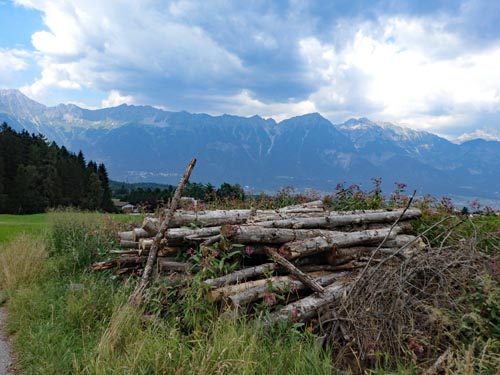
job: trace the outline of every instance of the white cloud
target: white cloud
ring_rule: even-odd
[[[27,69],[29,64],[25,61],[29,57],[29,53],[25,51],[16,49],[0,49],[0,85],[7,86],[9,85],[11,78],[12,72],[19,72]]]
[[[309,68],[309,76],[319,82],[319,89],[309,97],[318,104],[320,112],[346,114],[346,107],[352,115],[366,115],[413,125],[417,127],[443,127],[456,125],[467,113],[470,118],[475,112],[496,111],[500,102],[500,44],[467,52],[460,50],[460,41],[456,35],[449,34],[439,22],[426,19],[410,19],[392,18],[379,23],[375,29],[373,23],[360,25],[351,40],[346,41],[340,50],[333,45],[314,38],[303,39],[300,43],[303,58]]]
[[[452,140],[457,143],[461,143],[469,140],[481,138],[482,139],[496,141],[500,141],[500,130],[493,128],[481,128],[483,129],[478,129],[468,133],[465,133],[458,137]]]
[[[221,96],[199,97],[203,101],[207,100],[212,102],[215,110],[214,114],[219,113],[227,113],[236,115],[249,117],[257,114],[264,118],[271,118],[279,122],[280,121],[291,117],[310,113],[317,112],[317,108],[313,102],[309,100],[305,100],[299,101],[291,99],[286,102],[264,102],[255,97],[255,94],[247,90],[243,90],[235,95],[227,96]]]
[[[74,89],[86,88],[108,91],[117,87],[122,91],[131,92],[145,90],[155,90],[154,85],[158,85],[157,91],[161,92],[161,87],[177,85],[182,86],[189,84],[205,86],[220,85],[222,81],[233,75],[244,71],[242,63],[237,56],[229,52],[212,39],[200,28],[179,23],[164,10],[162,4],[154,1],[128,2],[106,2],[95,0],[82,1],[72,0],[37,1],[17,0],[20,4],[38,9],[44,13],[44,21],[49,30],[35,33],[31,39],[39,57],[38,62],[42,69],[42,75],[32,86],[30,90],[36,95],[53,87],[64,87]]]
[[[114,105],[131,102],[161,106],[176,110],[216,113],[226,112],[248,116],[256,114],[277,119],[317,111],[334,121],[341,121],[349,117],[366,116],[378,120],[391,121],[444,134],[458,125],[477,123],[482,114],[500,112],[500,41],[494,37],[482,40],[475,33],[474,45],[459,26],[465,23],[470,30],[481,18],[465,22],[470,15],[469,7],[451,7],[457,11],[425,13],[413,16],[399,12],[386,13],[377,1],[365,12],[371,16],[338,16],[338,8],[297,1],[285,3],[175,0],[110,1],[94,0],[14,0],[19,4],[41,10],[47,30],[37,32],[31,37],[42,75],[22,89],[36,99],[46,98],[52,90],[75,90],[96,92],[107,97],[101,105]],[[22,68],[22,56],[10,63]],[[4,75],[8,68],[0,67],[0,78]]]
[[[122,104],[134,104],[134,100],[132,96],[122,96],[119,91],[113,90],[109,94],[108,98],[103,100],[101,104],[102,107],[105,108],[110,107],[114,107],[118,106]]]

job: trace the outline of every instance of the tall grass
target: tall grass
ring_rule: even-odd
[[[41,237],[30,237],[24,233],[6,245],[4,247],[0,253],[0,288],[7,292],[11,292],[21,288],[29,286],[33,284],[43,276],[45,268],[44,265],[48,255],[46,247],[46,243]]]
[[[279,334],[266,331],[241,319],[223,318],[216,319],[208,325],[206,330],[193,332],[189,335],[185,335],[175,322],[166,322],[153,321],[148,324],[141,324],[140,316],[134,308],[119,308],[120,326],[115,325],[113,330],[108,330],[101,343],[99,354],[86,371],[95,374],[257,374],[332,374],[331,358],[316,345],[313,337],[297,331],[283,331]]]

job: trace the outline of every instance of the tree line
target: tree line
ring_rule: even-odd
[[[102,210],[111,212],[115,209],[112,201],[108,175],[104,164],[97,164],[92,161],[86,162],[82,152],[76,154],[68,151],[64,146],[60,147],[54,142],[50,142],[42,135],[29,134],[26,130],[18,132],[4,122],[0,127],[0,213],[27,214],[43,212],[49,208],[64,207],[70,206],[88,210]]]
[[[113,197],[130,203],[136,205],[140,205],[148,209],[154,209],[159,205],[166,203],[169,199],[173,197],[176,187],[172,185],[163,185],[160,187],[153,187],[139,186],[135,184],[128,184],[116,182],[112,182],[111,186]],[[204,202],[214,202],[218,200],[231,199],[245,200],[245,194],[243,188],[238,184],[223,183],[218,188],[209,183],[202,183],[195,182],[191,183],[187,183],[183,191],[183,195],[187,197],[191,197]]]

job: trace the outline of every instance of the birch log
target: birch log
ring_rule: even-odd
[[[119,239],[122,240],[133,241],[133,231],[123,231],[118,233]]]
[[[237,283],[240,281],[244,281],[261,275],[275,271],[278,267],[278,265],[274,263],[267,263],[261,265],[236,271],[232,273],[216,278],[212,279],[208,279],[204,281],[205,284],[214,287],[220,287],[226,285]]]
[[[150,238],[151,236],[147,231],[141,228],[134,228],[132,232],[133,234],[133,240],[135,241],[139,241],[139,239],[146,238]]]
[[[271,321],[277,322],[290,320],[297,321],[307,321],[315,317],[320,310],[335,302],[339,297],[349,289],[350,283],[343,280],[339,280],[326,287],[324,293],[315,293],[310,296],[304,298],[289,304],[277,311],[271,314]]]
[[[139,247],[139,243],[131,240],[120,240],[120,247],[126,249],[138,249]]]
[[[387,235],[389,232],[389,228],[386,228],[378,230],[370,230],[358,232],[342,232],[324,231],[323,235],[303,240],[295,241],[287,243],[280,248],[280,253],[284,255],[287,259],[293,259],[318,253],[331,251],[335,247],[349,247],[359,245],[375,243],[382,241]],[[394,238],[400,230],[399,227],[395,227],[390,234],[389,238]]]
[[[159,225],[159,219],[156,218],[146,217],[143,222],[142,229],[147,232],[149,237],[153,237],[158,233]]]
[[[234,307],[242,306],[250,303],[260,298],[265,292],[276,292],[283,291],[289,293],[296,293],[308,289],[308,287],[301,281],[289,276],[278,276],[270,279],[268,283],[263,285],[258,285],[246,288],[236,293],[229,293],[223,297]],[[334,273],[322,271],[310,273],[309,275],[315,282],[322,286],[327,286],[345,275],[345,273]]]
[[[401,216],[402,210],[379,212],[372,212],[340,215],[338,214],[332,214],[322,217],[293,218],[263,222],[255,225],[267,227],[278,228],[307,229],[331,229],[346,226],[376,223],[391,223],[401,217],[401,220],[407,220],[416,218],[421,216],[421,211],[418,209],[408,209],[402,217]]]

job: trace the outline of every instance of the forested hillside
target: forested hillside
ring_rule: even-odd
[[[104,163],[97,165],[94,161],[86,162],[81,151],[78,155],[68,151],[64,146],[60,147],[54,142],[49,143],[43,135],[30,134],[26,131],[17,132],[5,123],[0,126],[0,213],[6,213],[25,214],[42,212],[51,207],[71,206],[83,209],[112,211],[114,207],[111,198],[107,173]]]

